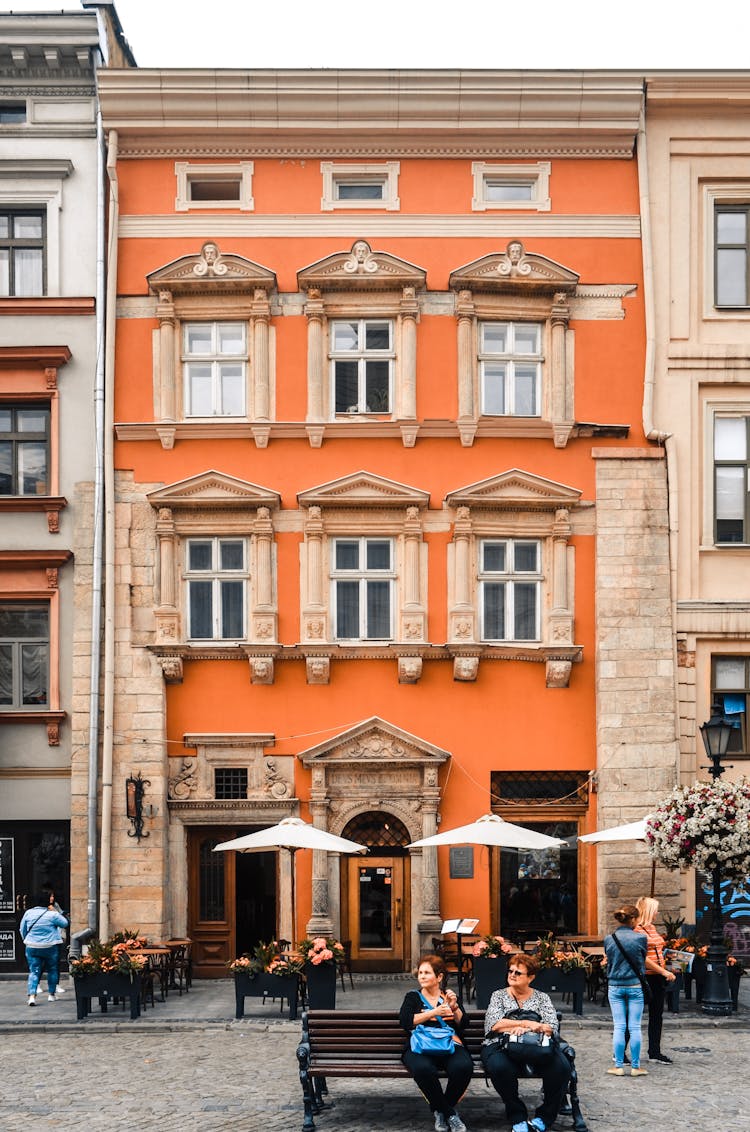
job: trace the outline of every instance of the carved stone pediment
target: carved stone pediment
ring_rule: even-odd
[[[410,506],[425,507],[429,504],[430,493],[362,470],[306,490],[298,494],[298,503],[304,507],[313,505],[357,507]]]
[[[356,240],[350,251],[335,253],[302,269],[297,276],[299,289],[305,291],[316,289],[323,291],[400,290],[405,287],[424,288],[426,281],[426,270],[383,251],[373,251],[365,240]]]
[[[214,470],[210,470],[195,476],[165,486],[147,494],[147,498],[154,508],[189,509],[229,509],[266,507],[273,510],[280,506],[280,495],[272,490]]]
[[[582,492],[566,485],[517,469],[511,469],[501,474],[466,486],[450,493],[445,498],[445,504],[450,507],[468,506],[514,508],[528,510],[554,510],[574,507],[580,500]]]
[[[451,273],[449,280],[450,288],[457,290],[539,294],[543,293],[574,292],[580,275],[544,256],[526,252],[521,240],[510,240],[504,252],[492,253],[459,268]]]
[[[441,764],[450,757],[450,753],[377,717],[372,717],[336,737],[296,755],[306,768],[333,763],[340,764],[385,763],[401,765],[410,764]]]
[[[166,291],[176,294],[213,293],[217,291],[253,292],[257,287],[267,292],[278,288],[275,272],[239,255],[222,253],[215,242],[209,241],[204,243],[199,253],[182,257],[159,268],[147,276],[150,291],[155,294]]]

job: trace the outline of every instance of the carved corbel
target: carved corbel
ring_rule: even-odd
[[[274,683],[274,662],[272,657],[250,657],[251,683],[255,685],[270,685]]]
[[[156,425],[156,432],[159,439],[164,450],[172,450],[174,446],[176,433],[176,428],[172,426],[165,427]]]
[[[318,425],[306,425],[306,431],[311,449],[312,448],[317,449],[321,448],[324,436],[325,428],[323,424]]]
[[[47,391],[54,392],[57,388],[57,367],[45,367],[44,372],[45,383]]]
[[[47,585],[48,589],[58,589],[58,568],[47,568],[46,571]]]
[[[453,680],[459,682],[472,682],[476,681],[478,673],[479,661],[479,657],[456,657],[454,660],[454,665]]]
[[[261,426],[255,425],[251,426],[252,435],[256,444],[256,448],[261,449],[266,449],[270,438],[271,428],[270,424]]]
[[[404,684],[416,684],[419,680],[422,674],[423,662],[421,657],[398,657],[398,682]]]
[[[402,421],[399,424],[403,446],[406,448],[414,448],[419,430],[418,423],[406,423]]]
[[[572,662],[563,660],[548,660],[546,663],[546,688],[568,688],[572,666]]]
[[[46,725],[48,746],[59,746],[60,740],[60,725],[58,720],[47,720]]]
[[[308,685],[320,685],[329,684],[330,680],[330,659],[327,657],[306,657],[306,676]]]
[[[159,661],[162,671],[164,680],[166,684],[181,684],[183,681],[183,663],[181,657],[160,657]]]
[[[567,444],[575,423],[571,421],[553,422],[553,439],[555,448],[565,448]]]

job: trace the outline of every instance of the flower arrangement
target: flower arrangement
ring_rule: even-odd
[[[555,968],[567,973],[581,969],[588,970],[591,964],[579,949],[573,948],[569,950],[563,950],[558,947],[552,932],[541,939],[534,955],[541,968]]]
[[[470,954],[475,958],[495,958],[505,954],[513,953],[516,949],[514,945],[501,936],[485,935],[478,941],[474,945]]]
[[[302,971],[303,961],[299,956],[287,953],[282,953],[278,941],[272,940],[268,942],[259,942],[253,950],[252,954],[246,953],[226,964],[231,973],[245,973],[252,977],[262,973],[269,973],[281,976],[298,975]]]
[[[750,872],[750,782],[744,779],[737,782],[698,782],[689,787],[676,788],[647,822],[646,838],[651,854],[668,868],[693,867],[707,873],[718,867],[726,879],[743,880]]]
[[[136,949],[147,944],[145,937],[140,937],[132,933],[118,933],[109,940],[103,943],[95,939],[89,943],[87,953],[70,959],[70,972],[73,978],[82,978],[88,975],[107,973],[129,975],[132,980],[133,975],[142,972],[146,964],[146,957],[137,953]]]
[[[342,943],[331,937],[315,937],[302,940],[298,945],[298,949],[304,961],[316,966],[325,963],[340,963],[344,961],[345,955]]]

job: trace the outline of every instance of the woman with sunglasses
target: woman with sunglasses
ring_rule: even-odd
[[[504,1034],[520,1035],[530,1031],[558,1037],[559,1025],[556,1012],[549,996],[534,989],[531,984],[538,970],[538,964],[532,956],[517,952],[508,958],[508,987],[494,992],[485,1016],[485,1040],[481,1055],[486,1072],[505,1104],[506,1115],[512,1125],[512,1132],[548,1132],[556,1118],[564,1098],[572,1068],[566,1057],[555,1047],[547,1063],[540,1068],[543,1085],[543,1097],[534,1117],[529,1121],[526,1105],[519,1095],[518,1082],[524,1066],[512,1060],[501,1047],[500,1037]],[[512,1017],[518,1010],[536,1013],[540,1021]]]

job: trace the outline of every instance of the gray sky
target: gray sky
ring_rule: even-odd
[[[461,3],[444,0],[328,0],[324,3],[297,0],[116,0],[117,12],[140,67],[452,67],[475,68],[750,68],[750,1],[722,0],[721,4],[698,0],[628,0],[623,5],[597,0],[471,0]],[[0,6],[2,12],[81,10],[77,0],[20,0]]]

